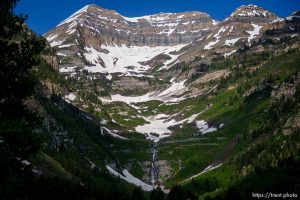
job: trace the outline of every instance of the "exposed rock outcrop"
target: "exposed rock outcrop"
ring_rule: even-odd
[[[143,46],[162,46],[173,45],[191,42],[195,38],[200,36],[207,32],[213,25],[214,22],[208,14],[202,13],[197,11],[177,13],[161,13],[147,16],[131,18],[125,17],[114,11],[101,8],[95,5],[88,5],[75,13],[61,23],[56,27],[45,34],[45,37],[51,42],[52,46],[56,46],[58,44],[58,40],[70,40],[79,35],[84,38],[86,45],[91,45],[95,47],[100,44],[132,45]]]

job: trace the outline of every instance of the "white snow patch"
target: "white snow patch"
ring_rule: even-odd
[[[60,48],[66,48],[74,45],[76,44],[67,44],[58,46]]]
[[[53,47],[60,45],[65,41],[63,40],[59,41],[54,41],[50,43],[50,46]]]
[[[112,75],[109,74],[105,77],[109,80],[111,80],[112,79]]]
[[[179,62],[181,61],[179,60],[175,60],[181,55],[170,55],[172,54],[168,55],[172,57],[170,58],[172,59],[165,61],[164,66],[163,66],[156,71],[160,71],[164,69],[168,70],[170,68]]]
[[[137,21],[142,18],[138,17],[127,17],[123,16],[123,17],[126,21],[133,22],[139,22]]]
[[[292,38],[298,37],[298,34],[296,33],[294,34],[292,34],[291,37]]]
[[[158,95],[157,98],[169,97],[173,95],[176,95],[181,94],[186,90],[186,86],[183,84],[187,81],[185,80],[184,80],[180,82],[172,82],[172,85]]]
[[[284,18],[278,18],[280,17],[276,18],[276,19],[272,21],[272,23],[276,23],[279,22],[284,21]]]
[[[178,18],[176,19],[180,19],[184,17],[186,15],[181,15],[176,17]]]
[[[165,22],[166,21],[169,19],[170,15],[174,14],[172,13],[163,13],[154,15],[149,15],[138,17],[126,17],[122,16],[126,21],[133,22],[138,22],[140,20],[146,20],[151,23]]]
[[[212,25],[217,25],[219,22],[215,20],[212,20]]]
[[[214,38],[217,40],[209,42],[207,45],[205,45],[204,49],[208,50],[212,49],[212,47],[220,41],[219,39],[221,38],[220,34],[226,31],[227,27],[222,27],[214,36]],[[209,35],[208,39],[210,37]]]
[[[102,71],[99,67],[95,66],[85,66],[84,69],[91,73],[101,73]]]
[[[232,46],[241,38],[236,38],[234,39],[226,40],[224,45],[227,46]]]
[[[238,50],[234,50],[228,53],[225,53],[224,56],[225,58],[231,55],[237,51]]]
[[[287,16],[289,17],[285,17],[287,18],[285,19],[289,21],[295,19],[293,18],[300,19],[300,16]]]
[[[42,175],[42,172],[38,170],[34,169],[32,169],[32,172],[39,175]]]
[[[198,33],[198,32],[207,30],[209,29],[203,29],[201,30],[197,30],[189,31],[193,33]]]
[[[26,160],[22,160],[21,163],[26,166],[30,165],[31,163],[30,162]]]
[[[110,19],[108,17],[99,15],[98,18],[106,20]]]
[[[151,99],[150,100],[150,95],[154,94],[152,93],[147,93],[147,94],[140,96],[123,96],[119,94],[113,95],[111,95],[111,99],[105,99],[100,97],[100,100],[104,102],[109,102],[107,103],[119,101],[124,102],[128,104],[130,104],[134,103],[150,101]]]
[[[66,32],[67,33],[70,35],[74,33],[75,31],[76,33],[76,29],[71,29]]]
[[[136,186],[140,187],[145,191],[152,191],[154,187],[143,182],[137,178],[135,177],[131,174],[129,172],[127,169],[125,169],[122,171],[123,175],[118,172],[112,168],[108,165],[106,165],[107,170],[113,175],[118,177],[127,182],[135,185]]]
[[[260,29],[263,27],[255,24],[250,24],[253,26],[254,30],[250,31],[245,31],[249,34],[251,35],[248,37],[248,42],[249,42],[254,39],[258,34],[259,36]]]
[[[74,13],[66,19],[57,25],[57,27],[62,25],[66,23],[68,23],[74,20],[78,17],[88,9],[89,5],[86,6]]]
[[[177,33],[179,34],[183,34],[187,32],[186,30],[182,31],[178,31]],[[201,30],[197,31],[198,32]]]
[[[112,136],[113,137],[114,137],[124,140],[128,140],[128,138],[123,137],[115,133],[111,130],[105,127],[101,127],[100,130],[101,131],[101,135],[104,135],[104,132]]]
[[[59,56],[67,57],[69,55],[63,54],[58,52],[56,55]]]
[[[52,34],[50,35],[45,39],[49,42],[55,39],[56,37],[57,39],[58,34],[54,34],[53,36]]]
[[[204,48],[204,49],[208,50],[212,49],[212,45],[213,46],[219,42],[218,38],[216,41],[209,42]]]
[[[189,178],[184,180],[184,182],[189,181],[201,175],[217,168],[221,166],[222,164],[223,163],[220,164],[216,166],[210,165],[207,167],[201,172],[197,174],[192,176]]]
[[[261,11],[259,7],[255,5],[250,4],[246,6],[251,8],[247,10],[244,10],[245,5],[240,6],[237,10],[230,15],[230,17],[232,17],[236,15],[236,16],[249,17],[256,17],[254,16],[267,17],[269,15],[271,15],[266,11]]]
[[[95,65],[95,69],[92,71],[107,73],[118,73],[116,72],[124,73],[128,73],[132,72],[138,74],[140,74],[146,71],[150,68],[148,65],[142,65],[141,62],[145,62],[162,53],[167,54],[171,52],[176,51],[187,45],[185,44],[183,45],[169,46],[148,47],[150,46],[134,46],[128,47],[124,45],[120,46],[106,46],[102,45],[101,48],[107,50],[109,53],[100,52],[91,47],[85,47],[86,53],[84,53],[85,58],[90,62]],[[172,59],[165,62],[165,66],[166,65],[174,61],[179,56],[171,55]],[[105,64],[103,66],[99,60],[101,58]]]
[[[174,77],[170,79],[171,84],[177,77]]]
[[[73,93],[69,93],[71,94],[65,95],[65,99],[73,101],[76,99],[76,95]]]
[[[59,69],[59,72],[62,73],[69,73],[73,72],[76,67],[77,69],[77,66],[73,66],[75,67],[63,67]]]
[[[186,123],[190,123],[194,121],[195,119],[200,113],[196,114],[194,114],[188,118],[178,121],[175,120],[175,115],[168,115],[160,114],[155,116],[143,117],[148,123],[146,124],[137,126],[135,129],[137,132],[147,134],[147,139],[157,142],[161,139],[169,136],[173,132],[168,128],[176,125],[180,125]]]
[[[68,25],[69,30],[66,32],[69,33],[67,32],[72,30],[71,29],[77,25],[79,23],[77,21],[73,21],[72,23]]]
[[[204,134],[213,132],[217,131],[217,128],[215,127],[209,127],[207,122],[203,121],[205,120],[199,120],[201,121],[196,121],[196,125],[202,135],[204,135]]]
[[[113,95],[111,95],[111,99],[110,100],[99,97],[104,102],[112,102],[119,101],[124,102],[130,105],[130,104],[134,103],[145,102],[153,100],[157,100],[165,102],[178,102],[186,98],[184,97],[172,97],[175,95],[180,95],[184,93],[188,88],[183,84],[187,81],[185,80],[184,80],[180,82],[172,82],[172,83],[168,88],[161,92],[157,91],[155,92],[151,92],[141,96],[123,96],[119,94]]]

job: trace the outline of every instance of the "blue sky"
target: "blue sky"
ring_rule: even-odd
[[[95,4],[103,8],[115,10],[121,14],[128,17],[133,17],[158,13],[161,12],[172,12],[193,11],[195,10],[207,13],[213,18],[220,21],[227,17],[232,12],[241,5],[250,4],[255,4],[275,13],[281,17],[288,16],[293,11],[300,10],[300,0],[92,0],[42,0],[20,0],[15,11],[18,13],[28,14],[29,18],[27,19],[27,23],[36,33],[43,34],[76,11],[88,4]]]

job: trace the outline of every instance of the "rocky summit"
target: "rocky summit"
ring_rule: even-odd
[[[251,45],[252,42],[258,41],[265,31],[272,28],[275,23],[283,21],[283,20],[274,14],[262,8],[255,5],[249,5],[245,6],[241,6],[238,8],[228,17],[211,29],[209,33],[200,38],[188,47],[189,49],[182,58],[184,60],[188,60],[193,59],[196,55],[201,57],[206,62],[210,62],[212,58],[219,56],[227,57],[235,53],[237,50],[245,45]]]
[[[63,57],[62,67],[72,67],[76,66],[82,68],[90,64],[100,66],[96,69],[90,67],[88,71],[109,72],[107,73],[119,72],[123,73],[130,71],[137,73],[148,70],[156,65],[157,59],[167,63],[165,65],[174,63],[177,57],[174,52],[178,50],[195,39],[207,33],[211,28],[217,24],[209,15],[196,11],[192,12],[174,13],[161,13],[147,16],[130,18],[121,15],[115,11],[103,9],[94,5],[88,5],[76,12],[44,35],[52,47],[56,48],[59,56]],[[154,61],[149,61],[155,57]],[[130,68],[134,70],[127,70]]]
[[[78,29],[81,28],[81,31],[86,34],[84,36],[86,44],[91,45],[92,43],[96,48],[98,44],[117,45],[150,46],[163,46],[187,43],[191,42],[194,38],[202,35],[208,31],[215,23],[208,14],[195,11],[193,12],[171,13],[161,13],[153,15],[129,18],[121,15],[115,11],[101,8],[95,5],[88,5],[76,12],[53,29],[48,32],[45,36],[51,41],[51,46],[57,46],[60,38],[72,37],[74,35],[78,34]],[[93,39],[97,41],[97,43],[93,44]],[[57,33],[58,35],[54,38]]]
[[[245,44],[250,44],[259,39],[265,30],[272,28],[273,24],[283,20],[274,14],[260,7],[253,5],[242,6],[238,8],[227,18],[220,22],[216,22],[207,14],[198,11],[177,13],[162,13],[139,17],[125,17],[114,11],[101,8],[95,5],[88,5],[73,14],[44,35],[51,46],[55,48],[60,59],[62,73],[74,73],[83,69],[96,73],[110,73],[108,74],[120,73],[126,76],[144,76],[151,77],[151,71],[160,71],[168,69],[183,61],[185,62],[193,60],[196,57],[201,57],[203,61],[208,62],[216,56],[222,56],[226,57],[233,54]]]
[[[95,98],[106,104],[112,104],[116,102],[122,102],[140,112],[145,109],[135,104],[142,104],[149,101],[156,101],[168,104],[177,104],[181,101],[211,93],[219,86],[218,80],[228,77],[232,72],[224,66],[218,71],[210,70],[210,66],[227,58],[237,56],[249,48],[256,53],[267,52],[262,42],[277,40],[284,37],[296,37],[299,23],[297,11],[285,19],[280,18],[273,13],[255,5],[249,5],[241,6],[232,12],[232,14],[220,22],[216,22],[207,14],[198,11],[177,13],[162,13],[139,17],[125,17],[115,11],[102,8],[92,5],[87,5],[60,23],[44,35],[51,47],[55,49],[57,61],[59,62],[59,72],[65,75],[67,80],[71,81],[73,85],[72,91],[63,98],[79,106],[87,107],[86,103],[76,97],[84,91],[94,93]],[[123,131],[135,131],[146,135],[147,139],[158,141],[162,138],[171,136],[172,132],[169,127],[193,122],[197,115],[185,117],[178,113],[171,115],[162,114],[150,116],[139,114],[137,118],[148,123],[141,125],[137,125],[128,129],[119,122],[120,118],[114,119],[113,114],[109,113],[108,121],[113,117],[114,122],[122,127]],[[281,35],[273,36],[277,32],[286,32],[285,36]],[[128,112],[120,112],[127,116]],[[205,120],[198,124],[206,124]],[[295,33],[285,29],[297,31]]]

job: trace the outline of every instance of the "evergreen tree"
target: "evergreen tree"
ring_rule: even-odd
[[[188,190],[186,193],[186,199],[191,200],[197,200],[198,198],[192,191]]]
[[[24,23],[26,17],[22,15],[18,16],[13,13],[13,8],[16,6],[17,0],[2,0],[0,3],[0,83],[0,169],[0,177],[3,179],[8,176],[15,173],[15,170],[19,168],[18,164],[18,160],[25,159],[29,155],[39,150],[40,142],[37,136],[32,130],[38,121],[36,116],[33,112],[26,109],[25,102],[33,93],[36,81],[32,73],[33,67],[38,65],[40,54],[43,49],[45,44],[44,39],[38,37],[28,30]]]
[[[183,190],[180,185],[176,185],[172,187],[168,195],[167,196],[167,200],[183,200],[185,199],[185,195]]]
[[[239,193],[233,188],[230,188],[223,199],[226,200],[230,200],[234,199],[237,200],[241,199],[241,197]]]
[[[142,189],[141,188],[141,187],[137,188],[134,188],[132,192],[132,199],[137,200],[144,200],[145,199],[143,193]]]
[[[150,196],[149,200],[164,200],[165,198],[165,196],[163,192],[160,187],[158,187],[152,191]]]

